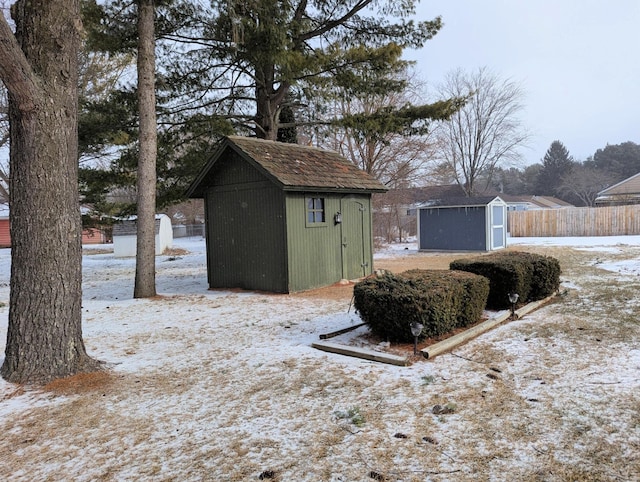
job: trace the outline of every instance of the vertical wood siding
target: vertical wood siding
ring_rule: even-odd
[[[255,186],[251,189],[212,189],[207,193],[209,278],[211,288],[238,288],[279,292],[287,292],[286,260],[286,244],[283,219],[284,214],[282,193],[273,186],[266,183],[260,187]]]
[[[640,205],[627,205],[593,208],[589,207],[556,209],[546,209],[526,211],[508,211],[508,224],[510,235],[514,237],[531,237],[594,236],[639,235],[640,231]]]
[[[287,243],[289,247],[289,283],[291,292],[332,284],[344,278],[355,279],[372,273],[373,257],[371,237],[371,206],[370,195],[351,195],[323,193],[287,193]],[[314,227],[306,223],[306,201],[307,197],[321,197],[325,199],[326,223]],[[334,215],[341,211],[343,220],[341,224],[334,224]]]
[[[316,193],[287,193],[286,210],[287,224],[288,266],[289,284],[291,292],[323,286],[337,282],[342,278],[342,269],[340,235],[340,225],[335,225],[333,219],[335,213],[340,211],[340,196]],[[306,197],[320,197],[325,199],[325,222],[317,225],[307,225]]]
[[[209,284],[211,288],[238,288],[276,292],[288,292],[287,273],[286,242],[284,216],[284,194],[272,183],[252,167],[235,155],[221,160],[215,166],[216,174],[206,196],[207,234],[207,257]]]
[[[305,290],[328,285],[345,278],[354,279],[372,272],[371,212],[371,195],[321,192],[284,191],[238,155],[218,159],[210,175],[211,183],[206,192],[208,286],[212,288],[239,288],[277,292],[288,292]],[[309,197],[324,199],[325,222],[309,223],[307,217],[307,201]],[[334,215],[342,210],[349,205],[349,214],[343,213],[343,224],[335,224]],[[351,216],[353,205],[357,205],[356,216]]]

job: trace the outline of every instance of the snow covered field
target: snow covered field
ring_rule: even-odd
[[[107,363],[108,372],[53,384],[41,390],[0,382],[0,479],[15,481],[121,481],[126,480],[235,481],[256,480],[309,481],[640,480],[640,277],[640,236],[608,238],[514,238],[508,245],[557,257],[563,267],[563,283],[571,292],[556,303],[500,327],[445,355],[403,368],[325,353],[310,347],[320,334],[360,322],[350,305],[350,298],[323,297],[321,292],[279,295],[207,290],[203,239],[177,239],[174,244],[189,254],[157,257],[157,300],[132,300],[135,260],[114,258],[111,253],[84,255],[84,336],[89,354]],[[426,255],[410,244],[388,247],[376,254],[376,264],[400,254],[424,263]],[[9,250],[0,250],[0,301],[8,305]],[[0,307],[0,351],[4,353],[8,307]],[[436,405],[449,408],[449,413],[433,413]]]

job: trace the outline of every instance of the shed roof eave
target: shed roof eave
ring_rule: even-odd
[[[389,191],[385,189],[357,188],[349,187],[338,187],[316,186],[285,185],[281,189],[286,192],[312,192],[317,193],[321,192],[332,193],[360,193],[364,194],[371,193],[383,193]]]
[[[469,202],[457,202],[453,201],[450,203],[442,202],[444,203],[433,203],[427,202],[417,206],[417,209],[449,208],[470,207],[485,207],[495,202],[495,201],[499,201],[500,204],[507,205],[498,195],[494,197],[464,198],[464,200],[469,200]],[[446,202],[446,199],[442,200]]]

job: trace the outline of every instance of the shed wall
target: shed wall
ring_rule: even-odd
[[[333,217],[335,213],[340,211],[340,197],[336,195],[330,196],[326,194],[310,193],[288,193],[286,200],[287,222],[287,243],[289,247],[288,260],[289,287],[291,291],[298,291],[323,286],[334,283],[342,279],[342,263],[340,237],[340,225],[334,224]],[[326,219],[324,223],[313,225],[307,225],[306,200],[308,196],[324,198]]]
[[[114,257],[119,258],[136,256],[137,250],[137,223],[135,219],[129,219],[113,225],[113,235]],[[156,215],[155,222],[155,235],[154,239],[156,256],[160,255],[168,248],[172,248],[173,235],[170,218],[164,214]]]
[[[486,207],[476,207],[462,207],[424,208],[419,210],[419,249],[437,250],[483,251],[487,249],[486,242]]]
[[[371,222],[370,195],[326,193],[287,193],[287,230],[289,287],[291,292],[329,285],[344,279],[356,279],[372,273],[373,259],[371,233]],[[320,197],[325,199],[326,222],[315,226],[307,223],[306,199],[310,197]],[[342,223],[338,224],[334,223],[334,215],[339,212],[342,216]]]
[[[172,248],[173,242],[173,231],[171,221],[169,217],[165,215],[161,215],[156,218],[156,235],[155,239],[156,245],[156,255],[160,255],[167,249]]]
[[[215,184],[209,188],[206,194],[207,242],[207,255],[209,286],[213,288],[237,288],[278,292],[288,292],[284,198],[282,192],[274,185],[263,178],[249,166],[244,166],[231,160],[220,161],[218,174],[215,178]]]

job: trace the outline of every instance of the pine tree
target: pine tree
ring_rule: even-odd
[[[317,117],[327,121],[327,126],[315,129],[315,143],[337,151],[389,187],[405,186],[414,182],[432,156],[429,137],[433,121],[446,119],[464,103],[464,99],[453,99],[422,105],[413,105],[410,101],[420,97],[419,85],[413,77],[411,69],[414,63],[402,59],[402,49],[393,43],[384,47],[373,49],[361,46],[358,55],[372,59],[369,65],[357,64],[338,73],[324,92],[318,85],[319,98],[314,107]],[[323,107],[329,111],[323,113]]]
[[[81,285],[82,273],[81,230],[77,175],[77,103],[78,93],[77,62],[80,38],[78,0],[20,0],[11,7],[16,27],[15,37],[4,16],[0,16],[0,75],[9,93],[11,134],[10,171],[10,216],[12,240],[9,320],[5,358],[1,369],[2,377],[17,383],[42,382],[98,368],[98,363],[87,355],[82,337],[81,320],[82,296]]]
[[[640,172],[640,145],[630,141],[619,144],[609,145],[596,151],[593,157],[592,167],[609,172],[613,179],[620,181],[632,176]]]
[[[287,143],[298,144],[298,139],[295,115],[291,105],[285,105],[280,112],[279,117],[279,124],[277,136],[277,141]]]
[[[202,33],[198,48],[185,53],[182,65],[182,85],[194,90],[209,91],[215,80],[216,89],[224,89],[219,108],[227,108],[239,128],[252,130],[257,137],[276,140],[281,111],[297,96],[303,97],[303,103],[310,104],[319,93],[316,88],[319,82],[330,83],[343,72],[357,66],[371,66],[388,55],[384,48],[392,44],[400,48],[420,48],[441,29],[441,18],[417,23],[405,19],[415,12],[415,0],[402,2],[363,0],[301,0],[286,2],[271,0],[219,0],[214,2],[214,8],[201,22],[210,26]],[[247,115],[246,108],[248,99],[255,107],[252,114]],[[211,58],[218,59],[219,65],[211,65]]]
[[[137,208],[136,269],[134,291],[134,298],[148,298],[156,295],[155,274],[155,235],[156,187],[157,131],[155,83],[155,31],[154,27],[155,9],[154,0],[138,0],[138,39],[137,68],[138,80],[137,84],[139,119],[139,154],[137,168]]]
[[[561,187],[563,183],[563,179],[570,173],[575,163],[568,150],[560,141],[556,140],[551,143],[542,160],[542,167],[538,175],[535,195],[545,195],[556,196],[561,195]]]

